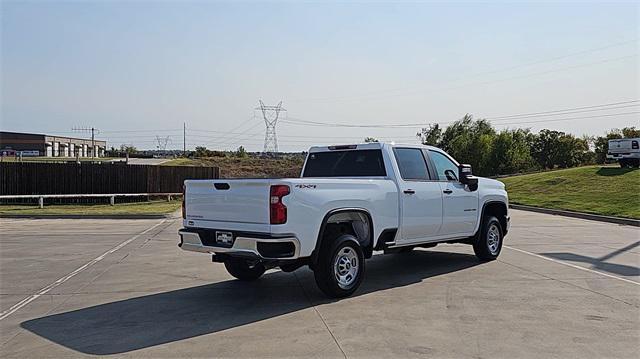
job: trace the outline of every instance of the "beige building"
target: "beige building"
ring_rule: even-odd
[[[31,153],[38,151],[38,156],[57,157],[103,157],[107,146],[106,141],[85,139],[39,134],[8,132],[0,131],[0,151],[9,154],[24,151]]]

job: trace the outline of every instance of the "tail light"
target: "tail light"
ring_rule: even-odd
[[[287,207],[282,203],[282,198],[290,193],[290,189],[288,185],[272,185],[270,188],[270,224],[282,224],[286,223],[287,219]]]
[[[632,141],[632,149],[639,149],[639,145],[638,141],[634,141],[636,140]]]
[[[182,218],[185,219],[186,219],[186,187],[187,186],[183,185],[182,198]]]

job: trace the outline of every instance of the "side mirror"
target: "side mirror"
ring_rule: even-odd
[[[460,164],[458,168],[459,172],[458,177],[461,183],[467,185],[471,191],[477,190],[478,184],[478,178],[472,174],[472,169],[471,165],[467,164]]]

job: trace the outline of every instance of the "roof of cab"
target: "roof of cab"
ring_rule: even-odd
[[[386,147],[403,147],[420,148],[435,149],[435,147],[427,145],[415,144],[403,144],[391,142],[372,142],[368,143],[348,144],[339,145],[317,146],[312,146],[309,150],[310,153],[317,152],[324,152],[342,150],[353,150],[376,149],[380,149]]]

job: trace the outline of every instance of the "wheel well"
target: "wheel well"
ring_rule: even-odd
[[[344,209],[329,212],[324,218],[320,228],[315,248],[311,256],[311,261],[314,265],[317,261],[317,257],[323,244],[344,234],[349,234],[355,236],[364,252],[365,258],[371,258],[373,251],[373,223],[368,212],[360,209]]]
[[[483,211],[483,216],[495,216],[499,221],[502,228],[503,234],[506,234],[507,224],[507,207],[505,203],[501,202],[490,202],[485,205]]]

